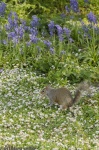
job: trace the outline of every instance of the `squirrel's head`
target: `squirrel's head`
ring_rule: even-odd
[[[50,85],[46,86],[41,92],[42,95],[47,95],[47,94],[51,87],[50,86]]]
[[[46,88],[44,88],[41,92],[42,95],[45,95],[46,93]]]

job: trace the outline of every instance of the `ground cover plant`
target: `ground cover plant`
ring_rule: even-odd
[[[44,150],[44,149],[55,150],[68,149],[72,150],[89,149],[98,150],[99,144],[98,136],[99,132],[98,129],[99,125],[98,122],[99,118],[98,114],[99,112],[98,108],[99,104],[98,100],[99,98],[99,43],[99,23],[98,16],[91,11],[86,10],[87,14],[83,14],[85,8],[81,8],[77,0],[70,0],[70,3],[66,3],[63,13],[46,18],[46,14],[43,18],[36,15],[29,16],[29,19],[25,17],[20,17],[21,15],[15,12],[9,11],[8,7],[11,3],[6,4],[3,2],[0,3],[0,148],[4,149],[4,147],[10,146],[18,148]],[[76,84],[86,79],[92,83],[90,87],[90,97],[87,97],[85,92],[80,102],[71,108],[71,111],[62,111],[56,106],[51,108],[47,107],[47,99],[43,99],[40,95],[41,89],[47,84],[51,84],[56,87],[62,86],[63,85],[68,87],[73,93],[77,85]],[[84,1],[80,4],[85,7],[89,6],[89,1]],[[73,111],[74,116],[71,115]]]
[[[40,85],[38,81],[43,77],[35,75],[36,73],[20,69],[16,67],[11,70],[7,70],[1,74],[0,81],[0,146],[3,150],[3,147],[11,146],[19,148],[27,148],[32,147],[32,149],[44,150],[48,149],[50,150],[70,149],[74,150],[75,149],[91,149],[98,150],[99,145],[98,134],[98,128],[99,126],[98,121],[99,117],[98,114],[99,96],[98,87],[91,86],[91,93],[90,98],[86,97],[86,94],[83,93],[83,97],[81,101],[70,109],[72,110],[68,112],[60,110],[57,106],[51,108],[47,107],[48,102],[47,99],[42,99],[40,95],[41,87],[41,83]],[[67,86],[73,93],[75,89],[75,86],[68,84]],[[71,112],[75,115],[73,117]]]

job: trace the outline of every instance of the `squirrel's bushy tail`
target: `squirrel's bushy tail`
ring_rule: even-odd
[[[83,90],[84,91],[85,91],[89,89],[89,85],[87,81],[83,81],[85,82],[80,83],[80,85],[79,85],[77,90],[76,91],[75,95],[73,99],[73,104],[79,101]]]

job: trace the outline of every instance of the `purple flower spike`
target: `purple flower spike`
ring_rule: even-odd
[[[30,35],[30,41],[33,43],[37,43],[38,42],[38,38],[34,35],[30,34],[29,37]]]
[[[69,38],[71,33],[71,31],[67,28],[64,27],[63,30],[67,37]]]
[[[18,26],[20,27],[16,27],[15,30],[16,35],[21,39],[22,39],[24,34],[24,30],[22,26]]]
[[[67,6],[65,6],[65,9],[68,14],[70,12],[70,8]]]
[[[29,28],[30,33],[33,35],[37,36],[38,32],[37,28],[33,27],[31,28]]]
[[[97,20],[95,15],[91,12],[87,15],[87,17],[90,23],[95,23],[93,24],[97,23]]]
[[[58,36],[60,41],[63,41],[63,30],[61,26],[57,25],[54,26],[58,29],[57,30]]]
[[[50,51],[52,55],[53,54],[55,53],[54,48],[50,47]]]
[[[15,28],[16,27],[18,27],[18,17],[16,13],[15,12],[11,12],[8,17],[8,24],[5,25],[6,29],[7,30],[11,30]]]
[[[70,0],[70,4],[71,8],[74,12],[79,12],[79,10],[78,1],[76,0]]]
[[[89,0],[84,0],[85,3],[89,3]]]
[[[34,16],[33,14],[32,19],[31,23],[30,23],[32,27],[37,27],[39,24],[39,19],[35,14]]]
[[[4,40],[1,42],[5,45],[7,45],[7,41],[5,40]]]
[[[53,44],[48,40],[45,40],[43,41],[45,45],[49,48],[51,48],[49,47]]]
[[[15,32],[12,32],[8,33],[8,38],[12,38],[16,36]]]
[[[0,5],[0,16],[3,16],[5,12],[6,6],[7,5],[3,2],[1,2]]]
[[[50,21],[50,23],[48,24],[50,35],[53,36],[54,32],[54,28],[55,26],[54,21]]]
[[[3,69],[0,69],[0,73],[4,72],[3,71]]]

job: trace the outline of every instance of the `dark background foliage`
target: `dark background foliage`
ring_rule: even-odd
[[[46,15],[45,16],[50,14],[49,18],[50,17],[54,16],[52,15],[57,15],[57,13],[63,13],[65,11],[65,7],[66,5],[70,6],[70,0],[50,0],[52,1],[44,0],[4,0],[4,2],[6,2],[8,6],[9,11],[10,10],[12,9],[18,13],[18,14],[27,16],[29,17],[35,14],[37,15],[37,14],[43,17],[42,15]],[[87,12],[91,10],[92,11],[98,15],[99,15],[99,1],[97,0],[78,0],[79,5],[80,9],[80,11],[82,14],[83,15],[87,13]]]

